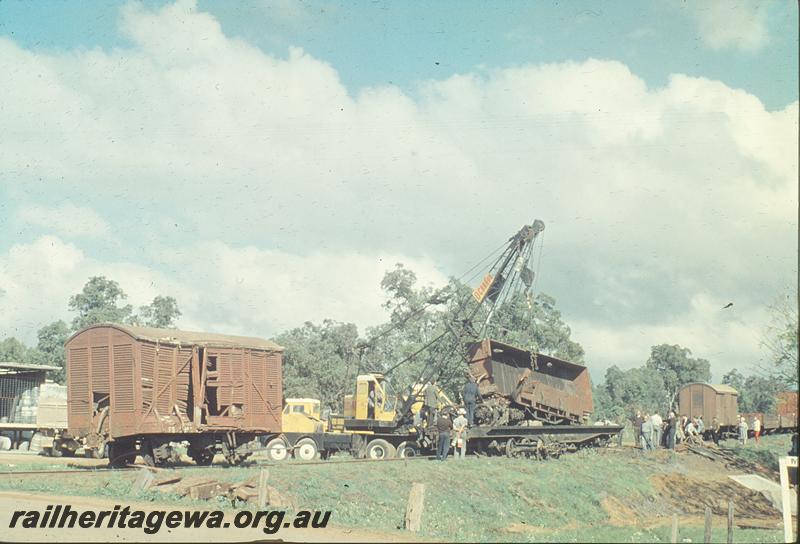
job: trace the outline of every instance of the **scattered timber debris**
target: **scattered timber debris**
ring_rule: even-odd
[[[218,498],[225,498],[231,501],[233,505],[248,503],[259,506],[259,502],[277,508],[297,508],[293,498],[266,484],[266,479],[260,482],[261,476],[257,475],[247,480],[235,483],[223,482],[202,476],[185,478],[173,474],[165,475],[156,480],[150,471],[143,470],[134,482],[130,492],[135,493],[149,490],[170,493],[195,500],[210,500]],[[259,497],[259,483],[263,484],[262,498]]]
[[[759,464],[744,460],[737,456],[732,451],[722,449],[711,443],[701,445],[680,444],[681,448],[676,448],[677,452],[686,451],[706,458],[712,461],[724,463],[727,468],[745,471],[745,472],[759,474],[774,481],[779,481],[779,476],[777,472]]]

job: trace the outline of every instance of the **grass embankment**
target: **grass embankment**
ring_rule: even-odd
[[[669,520],[676,507],[666,504],[650,480],[654,474],[684,471],[679,456],[661,451],[659,457],[626,449],[599,454],[588,450],[545,462],[498,458],[470,458],[463,461],[449,460],[445,463],[417,459],[404,462],[370,463],[329,463],[301,465],[290,462],[270,469],[270,485],[294,498],[300,508],[333,511],[331,523],[346,527],[394,531],[402,526],[409,491],[414,481],[426,484],[422,537],[448,540],[669,542]],[[74,475],[40,478],[0,476],[0,488],[108,497],[120,500],[150,500],[204,507],[231,508],[230,502],[200,503],[152,491],[134,497],[128,492],[135,474],[115,472],[81,476]],[[233,483],[258,475],[259,467],[209,469],[195,468],[180,470],[182,477],[203,476]],[[735,530],[735,541],[780,542],[781,532],[777,530]],[[702,519],[682,517],[680,536],[698,542],[702,537]],[[725,541],[724,524],[716,523],[714,541]],[[761,449],[784,447],[764,441]]]
[[[771,435],[762,437],[757,444],[753,438],[749,438],[746,445],[740,445],[738,441],[729,440],[721,445],[746,461],[752,462],[760,464],[777,472],[779,469],[779,458],[787,456],[791,445],[791,435],[787,434]]]

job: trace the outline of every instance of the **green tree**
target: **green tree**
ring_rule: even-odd
[[[779,380],[772,377],[754,374],[744,377],[737,369],[733,369],[722,377],[722,383],[731,386],[739,392],[738,401],[739,410],[746,413],[759,412],[770,412],[775,409],[778,393],[785,390],[785,385]]]
[[[361,361],[366,369],[376,371],[391,371],[391,379],[400,390],[406,389],[427,373],[438,377],[440,386],[453,398],[457,398],[464,382],[467,369],[465,364],[467,343],[480,339],[480,331],[489,314],[488,304],[477,308],[471,294],[473,289],[452,277],[445,288],[438,290],[418,285],[416,274],[399,263],[395,269],[385,274],[381,286],[386,296],[384,307],[390,314],[389,323],[367,330],[367,337],[371,339]],[[498,340],[517,346],[577,362],[583,362],[583,348],[570,339],[571,330],[562,320],[554,298],[541,294],[530,305],[524,294],[520,293],[502,303],[492,317],[488,334]],[[407,363],[394,367],[408,358]]]
[[[662,344],[651,348],[651,354],[645,365],[647,369],[657,372],[663,380],[666,402],[669,407],[674,406],[677,393],[682,385],[692,382],[706,382],[710,380],[710,363],[704,359],[690,357],[691,351],[678,345]]]
[[[110,280],[102,276],[95,276],[90,278],[83,288],[82,292],[72,296],[69,300],[68,306],[70,310],[79,313],[72,321],[72,329],[77,330],[90,325],[103,322],[122,323],[128,322],[132,315],[132,305],[118,306],[127,296],[116,281]]]
[[[622,408],[624,413],[631,414],[637,410],[643,410],[651,412],[656,411],[664,413],[669,409],[669,405],[664,397],[664,380],[660,374],[646,367],[633,368],[623,371],[615,365],[606,370],[604,386],[608,395],[608,405]]]
[[[358,339],[357,327],[353,324],[326,320],[320,325],[307,322],[302,326],[283,333],[273,340],[284,347],[283,382],[285,397],[310,397],[320,399],[323,405],[335,409],[342,409],[343,394],[353,391],[355,382],[355,356]]]
[[[593,402],[594,408],[593,417],[594,421],[606,419],[619,423],[624,423],[628,418],[629,410],[625,407],[612,399],[605,384],[605,383],[593,386]]]
[[[25,344],[14,337],[8,337],[0,342],[0,361],[5,362],[30,363],[35,364],[40,362],[40,356],[35,349],[29,348]]]
[[[737,390],[741,396],[743,392],[745,382],[745,378],[738,370],[734,368],[722,377],[722,383],[731,387]]]
[[[571,339],[571,329],[563,321],[554,298],[544,293],[537,295],[530,305],[524,293],[520,293],[502,305],[498,311],[492,329],[497,332],[496,339],[514,345],[570,361],[584,363],[584,351],[581,345]]]
[[[177,320],[182,314],[178,307],[176,299],[170,296],[162,296],[160,295],[155,297],[150,305],[140,307],[139,314],[137,321],[141,321],[144,325],[151,327],[164,328],[174,328]]]
[[[800,330],[798,326],[798,291],[794,289],[777,299],[769,308],[772,318],[762,341],[762,346],[767,350],[770,359],[768,364],[762,366],[761,370],[764,375],[773,380],[782,383],[785,388],[796,388],[798,383],[798,344],[800,340]]]
[[[69,336],[69,329],[64,321],[59,320],[41,328],[37,333],[38,340],[37,349],[41,356],[41,361],[46,364],[59,367],[59,370],[51,372],[51,378],[56,382],[61,384],[65,383],[65,350],[64,345]]]
[[[743,389],[746,393],[744,403],[740,403],[740,410],[744,412],[774,412],[777,400],[776,394],[786,389],[781,382],[772,378],[755,375],[750,375],[745,381]]]
[[[389,313],[389,322],[367,330],[368,342],[362,343],[358,361],[360,370],[375,372],[389,372],[389,379],[399,393],[406,392],[421,376],[433,373],[439,380],[439,385],[450,395],[456,395],[463,384],[465,367],[462,347],[450,331],[449,325],[458,321],[463,311],[462,303],[469,297],[469,289],[452,278],[446,287],[436,291],[430,287],[417,285],[417,274],[398,263],[394,270],[386,273],[380,285],[387,297],[383,306]]]

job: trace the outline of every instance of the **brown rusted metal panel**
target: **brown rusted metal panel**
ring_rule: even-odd
[[[86,328],[74,334],[66,343],[68,383],[68,418],[70,431],[77,436],[88,436],[103,420],[111,438],[153,433],[188,433],[231,430],[279,432],[282,397],[281,372],[281,347],[265,340],[233,336],[104,324]],[[105,418],[101,411],[105,405],[109,414]],[[211,358],[217,367],[209,369]]]
[[[579,422],[593,411],[592,391],[588,370],[585,366],[541,354],[537,354],[489,339],[470,345],[469,371],[476,378],[483,398],[507,399],[511,406],[546,421],[550,419]]]
[[[678,392],[678,400],[679,414],[691,417],[702,416],[706,426],[710,428],[710,423],[715,416],[722,426],[735,426],[738,422],[738,393],[728,386],[702,383],[691,383],[683,386]]]
[[[798,391],[786,391],[780,393],[777,395],[776,410],[777,414],[784,416],[791,416],[795,418],[797,417],[798,407]]]
[[[786,391],[778,394],[777,396],[776,411],[779,418],[779,426],[782,428],[796,428],[798,425],[798,391]]]
[[[281,419],[283,398],[282,387],[282,354],[279,352],[266,352],[266,371],[264,380],[262,383],[266,405],[266,411],[265,426],[272,430],[277,430],[281,429]]]

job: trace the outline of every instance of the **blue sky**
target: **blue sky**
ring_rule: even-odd
[[[404,2],[359,1],[347,2],[270,2],[266,0],[234,2],[199,1],[198,8],[216,16],[226,35],[240,37],[272,54],[285,58],[288,46],[298,46],[334,66],[352,93],[365,86],[393,84],[413,91],[417,82],[486,67],[503,67],[524,64],[593,58],[622,60],[651,86],[663,86],[672,72],[715,79],[757,95],[769,109],[778,109],[797,99],[798,74],[797,7],[794,1],[759,2],[755,12],[764,12],[770,40],[762,47],[732,55],[729,48],[715,49],[705,46],[690,12],[704,9],[701,2],[581,1],[563,2],[408,1]],[[131,41],[118,33],[119,2],[91,1],[80,2],[3,0],[0,4],[0,33],[28,48],[61,49],[128,47]],[[167,2],[145,1],[144,6],[161,6]],[[739,9],[735,2],[728,2],[730,11]]]
[[[435,286],[464,271],[528,221],[540,217],[548,225],[539,286],[554,297],[594,368],[639,366],[655,343],[679,343],[711,361],[717,377],[732,366],[747,367],[763,357],[759,338],[769,321],[768,305],[795,283],[797,268],[797,7],[795,2],[206,2],[0,2],[0,69],[6,78],[0,111],[0,338],[11,334],[32,342],[39,327],[57,318],[69,318],[65,301],[94,273],[117,279],[137,306],[160,294],[176,295],[185,313],[180,326],[269,337],[304,321],[331,318],[367,327],[383,320],[379,277],[396,262],[404,263]],[[735,311],[718,312],[730,300]]]

